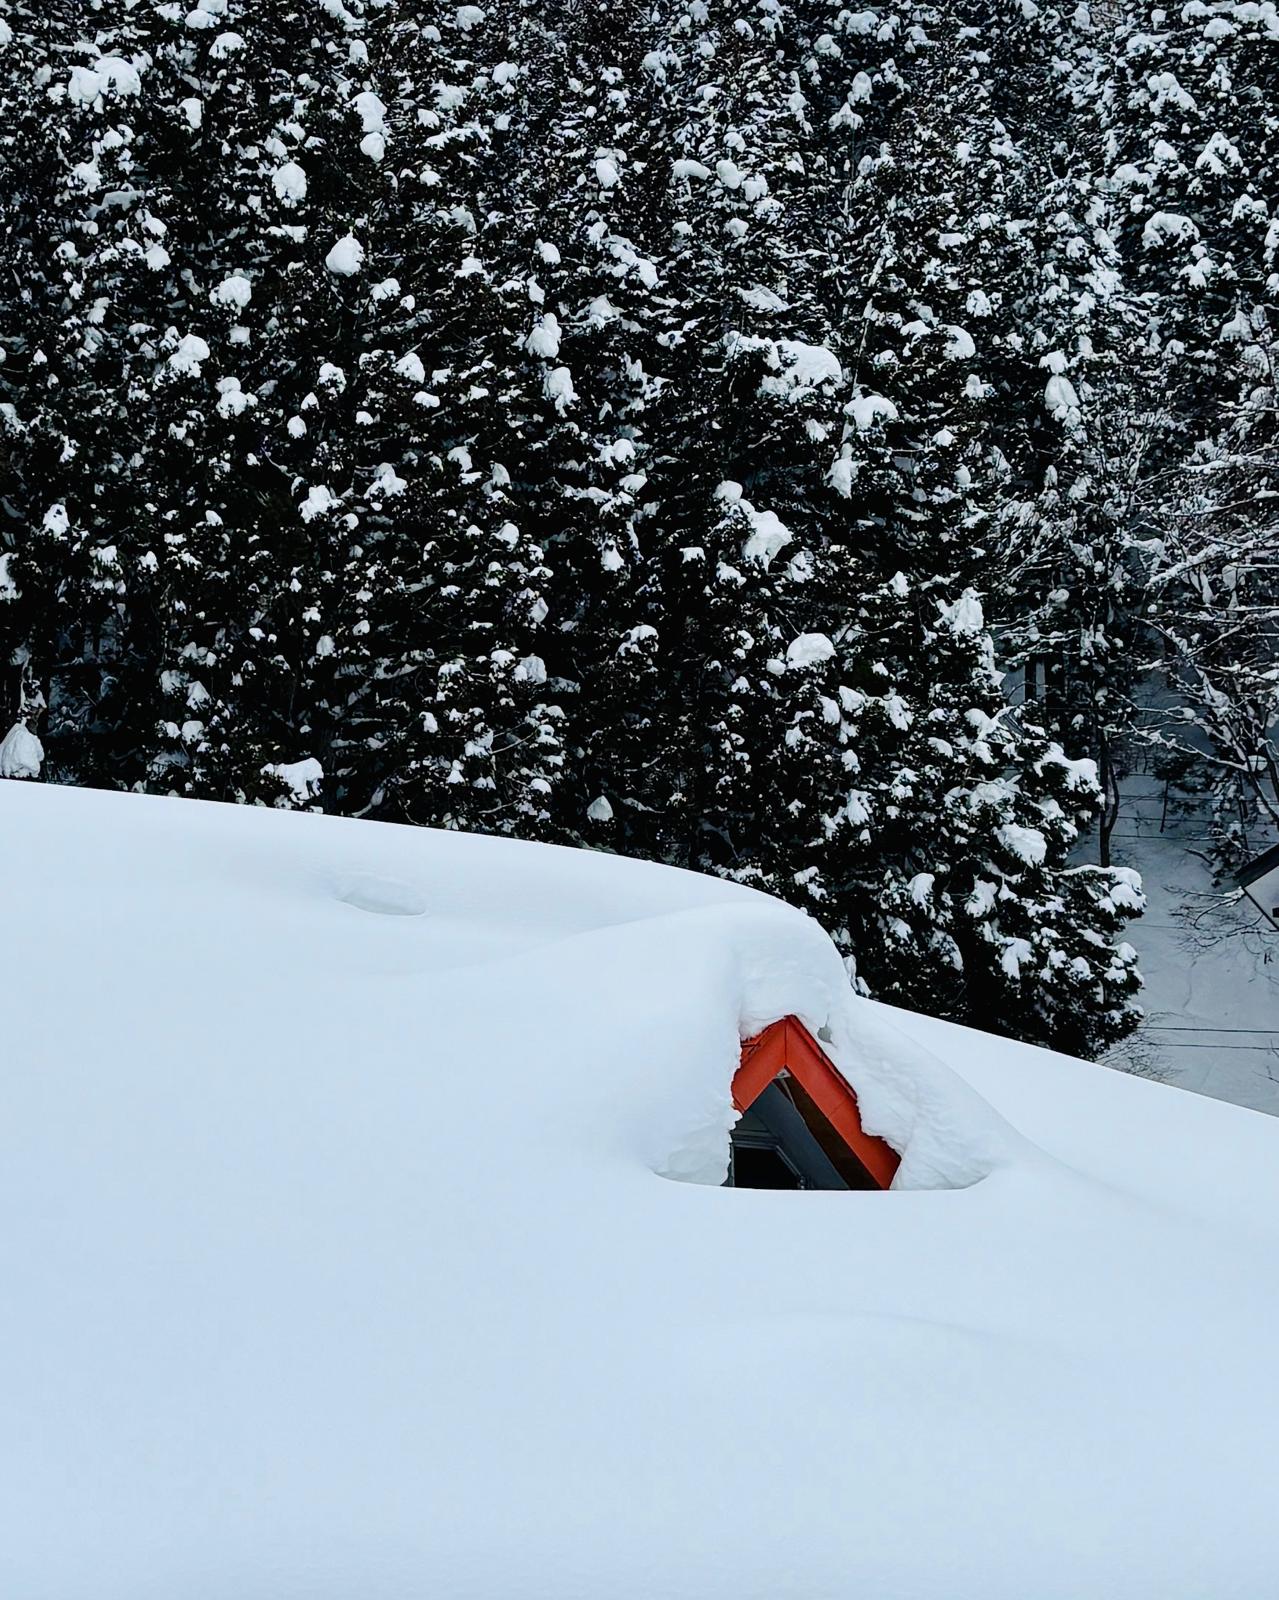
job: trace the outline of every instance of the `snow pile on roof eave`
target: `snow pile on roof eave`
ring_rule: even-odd
[[[1047,1159],[937,1056],[882,1020],[856,995],[848,995],[828,1026],[832,1038],[827,1051],[856,1090],[864,1128],[890,1143],[902,1157],[893,1189],[961,1188],[971,1186],[1000,1168],[1015,1164],[1038,1163]]]
[[[938,1057],[886,1024],[853,993],[837,949],[815,921],[796,910],[761,899],[757,902],[680,914],[687,930],[690,919],[709,924],[699,930],[702,944],[721,948],[731,968],[730,990],[738,995],[738,1039],[747,1039],[784,1016],[796,1016],[823,1045],[857,1094],[864,1127],[892,1145],[903,1158],[893,1187],[951,1189],[971,1186],[1001,1166],[1044,1158]],[[712,1115],[687,1128],[660,1169],[663,1175],[696,1182],[721,1183],[726,1167],[728,1132],[735,1117],[729,1105],[726,1119]],[[736,1058],[724,1063],[724,1085],[730,1085]]]

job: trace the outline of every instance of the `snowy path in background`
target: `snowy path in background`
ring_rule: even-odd
[[[1234,917],[1214,916],[1211,928],[1193,929],[1184,918],[1213,887],[1210,871],[1193,851],[1205,849],[1205,824],[1200,816],[1169,814],[1162,833],[1163,784],[1153,776],[1135,775],[1125,783],[1125,800],[1112,845],[1115,863],[1136,868],[1143,876],[1148,910],[1129,935],[1140,953],[1146,986],[1143,997],[1148,1022],[1108,1058],[1112,1064],[1154,1076],[1189,1090],[1279,1115],[1279,933],[1263,926],[1255,908],[1246,901]]]

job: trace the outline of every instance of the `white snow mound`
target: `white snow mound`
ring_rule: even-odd
[[[811,920],[743,887],[614,857],[321,816],[0,783],[0,881],[5,885],[0,1221],[5,1306],[0,1322],[0,1590],[8,1600],[280,1600],[281,1596],[664,1600],[1074,1600],[1098,1594],[1141,1600],[1265,1599],[1279,1558],[1271,1479],[1279,1397],[1279,1125],[1258,1115],[854,998],[833,946]],[[859,1093],[864,1120],[905,1152],[894,1193],[721,1189],[741,1038],[791,1012],[813,1029]]]

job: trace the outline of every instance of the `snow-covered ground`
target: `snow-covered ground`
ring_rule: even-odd
[[[826,937],[799,913],[722,882],[597,855],[320,817],[0,783],[0,880],[5,886],[0,1142],[0,1595],[13,1600],[788,1600],[1222,1600],[1267,1600],[1279,1562],[1272,1476],[1279,1407],[1279,1122],[1171,1088],[854,999]],[[790,1011],[818,1030],[860,1094],[865,1121],[905,1152],[893,1193],[723,1190],[739,1038]]]
[[[1246,899],[1233,909],[1221,909],[1222,888],[1215,889],[1204,856],[1208,848],[1204,818],[1164,807],[1163,785],[1152,776],[1136,775],[1127,780],[1113,847],[1115,862],[1141,871],[1148,909],[1128,935],[1139,951],[1146,987],[1142,997],[1148,1021],[1112,1058],[1115,1063],[1197,1092],[1279,1115],[1279,935]]]

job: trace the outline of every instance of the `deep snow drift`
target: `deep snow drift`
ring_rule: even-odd
[[[582,853],[314,817],[0,783],[0,881],[5,885],[0,1141],[0,1591],[7,1600],[537,1600],[1081,1600],[1260,1600],[1274,1592],[1279,1122],[852,998],[826,938],[798,913],[719,881]],[[860,1093],[866,1122],[905,1151],[896,1192],[780,1193],[721,1189],[739,1037],[790,1011],[831,1034],[830,1050]]]

